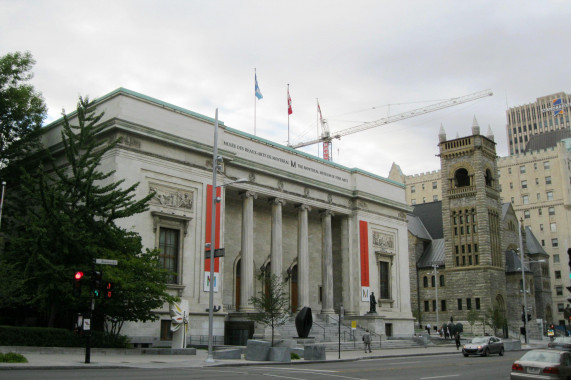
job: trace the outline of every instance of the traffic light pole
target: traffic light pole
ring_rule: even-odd
[[[520,263],[522,276],[523,298],[523,317],[525,336],[524,334],[525,340],[525,344],[528,345],[528,333],[526,329],[527,313],[526,285],[525,278],[524,263],[525,259],[523,243],[521,228],[521,221],[518,221],[519,238],[520,254]]]
[[[93,280],[95,276],[95,258],[92,263],[92,266],[90,282],[91,283],[90,288],[90,302],[88,314],[88,320],[89,330],[87,330],[86,337],[85,363],[90,364],[91,338],[91,321],[93,313],[95,301],[94,296],[94,282]],[[84,327],[85,325],[85,318],[84,320]]]

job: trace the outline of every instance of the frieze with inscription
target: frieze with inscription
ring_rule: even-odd
[[[155,196],[151,199],[151,203],[178,208],[181,208],[191,210],[193,206],[193,194],[192,192],[179,189],[175,189],[166,187],[158,186],[150,186],[150,192],[155,192]]]

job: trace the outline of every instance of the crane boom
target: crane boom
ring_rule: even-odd
[[[444,101],[391,116],[374,121],[365,123],[349,128],[342,130],[330,135],[324,135],[319,138],[304,142],[290,145],[293,148],[298,148],[307,146],[322,142],[329,142],[334,138],[338,139],[344,136],[362,131],[406,119],[418,116],[446,108],[465,103],[482,98],[493,95],[492,90],[485,90],[463,96],[449,99]]]

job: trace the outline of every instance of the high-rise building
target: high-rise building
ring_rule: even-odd
[[[508,146],[510,155],[521,153],[525,151],[528,142],[532,136],[559,130],[570,128],[571,96],[563,92],[557,93],[537,98],[536,102],[520,106],[510,108],[506,111],[507,123],[506,130],[507,134]]]

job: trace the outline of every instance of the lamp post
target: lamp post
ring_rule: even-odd
[[[218,156],[218,149],[217,145],[218,135],[218,109],[216,109],[215,117],[213,149],[212,174],[212,188],[211,227],[210,242],[205,244],[205,247],[210,249],[209,259],[210,259],[209,307],[208,342],[208,355],[206,361],[210,363],[214,362],[213,353],[213,319],[214,307],[213,303],[214,295],[214,262],[215,240],[216,212],[216,205],[220,200],[216,195],[218,187],[221,187],[236,183],[248,182],[248,178],[242,178],[217,186],[217,170],[221,168],[222,158]]]
[[[436,309],[435,307],[436,315],[436,327],[438,330],[439,326],[439,307],[438,302],[439,304],[438,295],[438,282],[437,269],[440,267],[436,264],[433,264],[434,271],[435,285]]]
[[[525,344],[528,344],[528,336],[526,328],[527,312],[527,306],[526,287],[525,283],[524,260],[524,252],[522,236],[521,229],[521,218],[518,222],[519,239],[520,255],[520,261],[522,277],[523,295],[524,305],[523,319],[525,335],[524,334]]]

